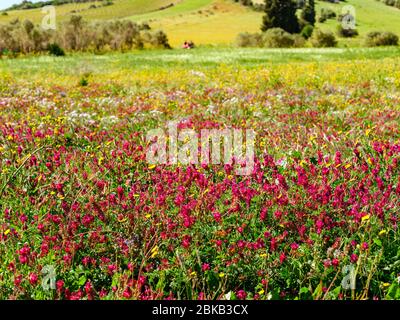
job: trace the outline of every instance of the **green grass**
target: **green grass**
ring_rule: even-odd
[[[197,10],[199,10],[209,5],[216,0],[192,0],[190,1],[183,1],[179,2],[174,6],[164,10],[160,10],[142,15],[135,15],[131,18],[136,19],[140,18],[140,20],[150,20],[162,18],[173,18],[179,15],[183,14],[187,14]]]
[[[400,48],[360,48],[346,49],[342,48],[330,49],[280,49],[220,48],[207,48],[203,47],[193,51],[173,50],[159,50],[137,51],[124,54],[118,53],[112,53],[103,55],[77,54],[57,58],[48,56],[28,57],[17,59],[1,59],[0,64],[1,76],[23,79],[28,73],[33,81],[46,79],[51,82],[50,74],[56,78],[62,76],[78,81],[79,74],[86,72],[96,75],[108,75],[112,80],[113,74],[128,80],[131,74],[138,70],[153,70],[157,68],[167,70],[171,68],[185,70],[211,66],[238,65],[246,67],[253,67],[294,62],[315,62],[355,60],[359,61],[369,59],[374,60],[397,57],[400,55]]]
[[[260,28],[261,22],[262,14],[240,5],[229,0],[195,0],[190,2],[186,2],[164,11],[132,16],[131,19],[135,21],[149,21],[153,28],[161,29],[167,32],[170,42],[174,46],[178,46],[185,40],[191,40],[198,44],[232,44],[239,33],[244,31],[251,32],[258,32]]]
[[[114,4],[110,6],[101,7],[102,2],[76,3],[61,5],[56,7],[57,17],[58,21],[61,22],[69,19],[70,16],[75,13],[81,15],[87,19],[94,20],[106,20],[120,18],[125,18],[137,14],[142,14],[154,11],[159,11],[159,9],[172,3],[176,4],[181,2],[183,0],[113,0]],[[41,9],[33,9],[31,10],[20,10],[8,11],[8,16],[4,16],[0,15],[0,22],[5,22],[10,21],[16,18],[23,19],[29,19],[36,22],[40,22],[44,15],[41,11]],[[99,7],[97,8],[89,8],[93,4]]]
[[[154,29],[162,29],[166,31],[173,46],[178,46],[185,40],[192,40],[197,44],[206,44],[225,45],[234,43],[237,34],[241,32],[259,32],[263,13],[254,11],[229,0],[115,0],[112,6],[93,9],[89,9],[90,3],[61,5],[57,7],[58,21],[63,21],[69,18],[73,10],[87,19],[96,20],[103,20],[121,18],[126,18],[136,21],[148,21]],[[374,30],[392,31],[400,35],[400,10],[386,5],[375,0],[348,0],[344,3],[334,4],[323,1],[317,1],[317,10],[318,14],[321,8],[330,8],[340,14],[344,5],[353,5],[356,10],[357,28],[360,35],[353,39],[339,39],[339,47],[360,46],[367,33]],[[10,11],[8,16],[0,16],[0,22],[6,22],[18,17],[22,19],[27,18],[39,23],[44,16],[38,8],[33,10]],[[335,32],[339,22],[334,19],[322,23],[317,23],[318,28]],[[159,9],[173,2],[174,6],[163,10]],[[259,2],[263,0],[255,0]]]
[[[340,14],[344,5],[352,5],[356,10],[356,25],[359,32],[359,36],[353,39],[341,39],[341,43],[342,45],[346,44],[350,46],[357,46],[361,44],[366,34],[372,31],[391,31],[397,33],[400,37],[400,10],[396,8],[389,6],[375,0],[348,0],[345,4],[336,4],[320,1],[317,2],[317,12],[319,13],[321,8],[330,8],[338,14]],[[324,30],[336,31],[336,27],[340,23],[336,20],[329,20],[322,24],[318,23],[317,26]]]

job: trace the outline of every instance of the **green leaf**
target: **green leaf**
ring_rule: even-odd
[[[112,286],[117,286],[119,284],[120,274],[116,273],[113,275],[112,282]]]
[[[312,299],[312,293],[311,293],[309,288],[307,287],[302,287],[299,292],[299,294],[297,298],[303,300],[308,300]]]
[[[320,282],[314,292],[312,296],[314,297],[312,298],[315,298],[321,295],[322,291],[322,282]]]
[[[400,299],[400,287],[398,287],[396,291],[395,298],[393,299],[398,300]]]
[[[165,286],[164,281],[165,283],[165,274],[166,273],[162,272],[160,277],[156,286],[156,289],[161,290],[163,290]]]
[[[318,163],[317,159],[315,157],[311,157],[310,160],[310,161],[313,165],[317,165]]]
[[[376,238],[375,237],[374,242],[377,246],[382,247],[382,241],[380,239]]]
[[[391,286],[390,286],[386,295],[386,299],[396,299],[397,294],[399,290],[398,285],[396,282],[393,282]]]
[[[236,300],[237,298],[234,292],[233,291],[229,291],[228,293],[224,295],[225,299],[228,300]]]
[[[343,287],[339,286],[337,287],[333,290],[332,291],[333,294],[335,298],[337,298],[341,291],[342,288]]]
[[[302,156],[301,152],[297,151],[293,151],[295,152],[292,152],[292,156],[295,158],[296,158],[300,159]]]
[[[303,287],[301,288],[299,293],[301,294],[304,293],[308,293],[309,291],[309,289],[307,287]]]
[[[82,275],[79,279],[78,284],[79,286],[83,286],[86,282],[87,279],[85,275]]]

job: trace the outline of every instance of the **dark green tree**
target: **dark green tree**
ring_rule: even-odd
[[[262,32],[272,28],[280,28],[290,33],[299,33],[299,22],[296,13],[297,8],[297,4],[292,0],[265,0],[265,14],[263,18],[263,23],[261,27]]]
[[[315,0],[307,0],[305,5],[302,11],[301,16],[302,20],[314,26],[316,21]]]

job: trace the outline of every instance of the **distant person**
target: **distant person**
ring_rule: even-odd
[[[184,49],[194,49],[195,45],[194,45],[193,41],[185,41],[182,47]]]
[[[190,46],[188,42],[186,41],[185,41],[182,47],[184,49],[190,49]]]

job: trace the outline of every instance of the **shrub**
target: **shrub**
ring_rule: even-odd
[[[65,52],[57,43],[53,43],[48,46],[48,48],[49,54],[55,56],[65,56]]]
[[[274,48],[282,48],[293,47],[295,43],[294,38],[292,35],[280,28],[271,28],[273,29],[268,29],[263,35],[263,43],[265,47]]]
[[[237,46],[242,47],[261,47],[263,46],[263,42],[262,35],[259,33],[255,33],[253,34],[245,32],[246,33],[241,33],[237,36],[236,41]]]
[[[380,0],[384,3],[389,6],[393,6],[397,8],[400,8],[400,0]]]
[[[237,46],[242,47],[259,47],[278,48],[301,47],[305,46],[305,41],[304,37],[298,34],[290,34],[282,29],[278,28],[268,29],[266,33],[253,33],[255,34],[247,33],[240,33],[237,37],[236,42]]]
[[[143,22],[140,26],[139,24],[139,29],[142,30],[151,30],[151,29],[150,25],[146,22]]]
[[[394,6],[396,1],[397,0],[383,0],[384,3],[389,6]]]
[[[51,50],[51,54],[61,54],[60,49],[49,46],[56,43],[67,52],[72,51],[80,51],[103,52],[109,50],[119,50],[123,51],[133,49],[138,49],[142,48],[146,45],[155,47],[170,48],[167,36],[163,31],[151,32],[148,31],[150,27],[146,24],[139,25],[131,21],[124,20],[90,23],[86,21],[80,16],[72,15],[70,20],[61,24],[56,31],[50,30],[44,30],[27,19],[23,23],[16,19],[7,24],[0,24],[0,51],[8,50],[17,54],[22,53],[30,53],[47,52]]]
[[[237,2],[244,6],[253,6],[253,4],[252,0],[234,0],[234,2]]]
[[[306,43],[306,40],[302,35],[298,34],[294,34],[293,36],[294,42],[293,47],[299,48],[301,47],[305,47]]]
[[[309,39],[311,37],[314,30],[314,27],[311,25],[306,25],[302,30],[300,34],[301,34],[301,36],[305,39]]]
[[[171,47],[169,44],[167,35],[164,32],[160,30],[151,35],[152,36],[150,42],[152,46],[159,48],[171,49]]]
[[[375,32],[371,32],[366,36],[365,45],[369,47],[384,46],[397,46],[398,44],[399,39],[397,35],[391,32],[385,32],[373,31]]]
[[[310,37],[313,47],[334,47],[337,45],[337,41],[333,33],[331,32],[324,32],[318,29],[316,31],[315,29],[311,38]]]
[[[349,38],[353,37],[358,36],[358,31],[356,29],[348,28],[343,28],[343,27],[340,23],[337,27],[337,32],[338,36],[342,37]]]
[[[332,10],[328,8],[321,8],[320,15],[318,19],[318,22],[322,23],[329,19],[332,19],[336,17],[336,13]]]
[[[79,86],[84,87],[89,85],[89,81],[87,77],[85,76],[83,76],[79,81]]]

